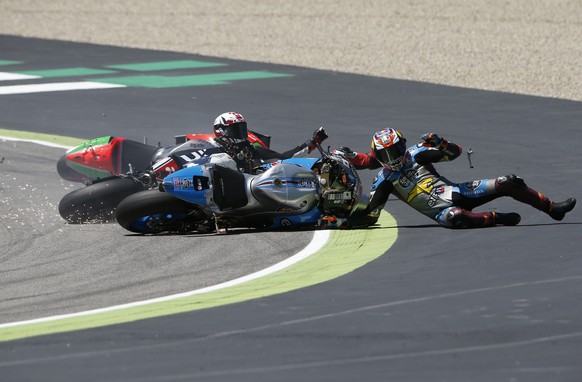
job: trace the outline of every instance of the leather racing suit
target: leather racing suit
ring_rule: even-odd
[[[376,222],[390,194],[394,194],[401,200],[416,210],[447,228],[468,228],[489,227],[497,224],[516,225],[521,218],[515,213],[504,214],[490,211],[486,212],[472,212],[473,209],[502,196],[509,196],[516,200],[530,205],[539,210],[547,213],[556,220],[561,220],[565,213],[562,209],[552,208],[553,202],[544,195],[528,187],[522,179],[512,174],[492,179],[480,179],[462,183],[454,183],[439,174],[433,165],[438,162],[454,160],[461,154],[462,148],[458,145],[443,139],[438,147],[433,147],[423,141],[407,149],[403,167],[398,171],[380,165],[372,150],[368,153],[355,153],[347,158],[358,169],[374,169],[382,167],[377,175],[371,188],[369,201],[366,209],[354,214],[350,219],[350,226],[367,226]]]

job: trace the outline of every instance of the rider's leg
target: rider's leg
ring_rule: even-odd
[[[505,196],[509,196],[516,200],[529,205],[537,209],[546,213],[556,220],[562,220],[567,212],[571,211],[574,207],[576,203],[575,199],[571,198],[563,202],[558,203],[551,200],[546,196],[528,187],[522,179],[515,175],[512,174],[500,177],[495,180],[495,191],[501,195]]]
[[[482,228],[494,226],[498,224],[510,226],[517,225],[521,219],[519,214],[515,213],[480,212],[473,212],[457,207],[449,207],[439,213],[436,217],[436,221],[441,225],[448,228]]]
[[[567,212],[571,211],[576,204],[576,200],[572,198],[560,203],[552,201],[544,195],[528,187],[523,180],[524,179],[512,174],[506,176],[502,176],[495,179],[483,179],[465,183],[459,185],[459,191],[453,198],[456,205],[467,210],[471,210],[499,197],[505,196],[509,196],[516,200],[520,201],[548,214],[555,220],[562,220]]]
[[[377,188],[373,187],[370,193],[368,204],[365,209],[355,211],[348,217],[348,221],[347,223],[350,227],[355,228],[365,227],[373,225],[377,222],[388,198],[390,191],[391,183],[386,181],[381,183]]]

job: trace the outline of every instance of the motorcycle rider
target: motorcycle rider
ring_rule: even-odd
[[[258,165],[267,160],[287,159],[293,157],[303,157],[315,150],[317,144],[321,144],[328,136],[324,128],[321,127],[314,132],[312,137],[304,143],[282,153],[277,152],[257,144],[252,145],[248,138],[248,131],[246,119],[240,113],[232,112],[226,112],[215,118],[214,125],[215,141],[222,147],[224,151],[232,157],[241,171],[247,173],[254,173]]]
[[[494,226],[498,224],[510,226],[517,225],[521,219],[520,215],[514,212],[508,213],[488,212],[473,212],[473,209],[502,196],[509,196],[548,214],[552,218],[559,221],[575,207],[576,201],[573,197],[558,203],[527,186],[523,179],[513,174],[499,177],[495,179],[481,179],[458,184],[449,181],[438,173],[433,164],[438,162],[454,160],[463,152],[460,146],[432,133],[423,134],[419,143],[407,149],[405,137],[396,129],[386,128],[375,133],[372,138],[371,149],[368,153],[355,153],[346,146],[335,151],[341,153],[358,169],[374,169],[383,167],[377,176],[371,189],[369,202],[366,208],[353,214],[349,220],[351,226],[365,226],[375,224],[390,194],[394,193],[397,197],[421,213],[436,221],[440,225],[449,228],[477,228]]]

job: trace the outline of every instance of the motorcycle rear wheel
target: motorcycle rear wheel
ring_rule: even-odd
[[[128,196],[144,190],[144,186],[141,182],[129,177],[113,177],[89,185],[83,188],[75,190],[69,193],[62,198],[59,204],[59,212],[62,217],[70,223],[75,224],[94,223],[114,221],[115,215],[115,211],[119,203]]]
[[[119,205],[116,211],[116,220],[125,229],[132,232],[144,234],[155,234],[165,232],[187,233],[189,232],[200,231],[200,227],[205,228],[204,226],[209,217],[198,208],[190,203],[177,198],[167,193],[156,190],[149,190],[132,195],[123,200]]]

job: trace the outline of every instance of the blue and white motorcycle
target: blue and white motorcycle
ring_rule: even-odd
[[[211,232],[224,233],[233,228],[278,229],[296,229],[308,227],[340,227],[361,202],[362,188],[360,179],[353,165],[343,157],[323,151],[319,146],[321,158],[293,158],[264,164],[258,174],[250,175],[239,171],[234,160],[226,154],[214,154],[199,160],[189,166],[166,177],[159,189],[140,192],[125,198],[116,209],[116,219],[121,226],[130,231],[143,234],[172,233],[206,233]]]

